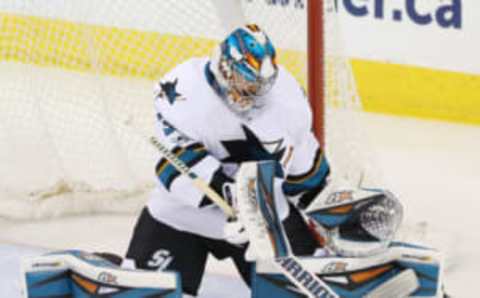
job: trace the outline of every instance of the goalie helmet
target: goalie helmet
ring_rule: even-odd
[[[213,74],[215,80],[211,83],[217,92],[235,112],[242,114],[262,105],[262,98],[272,87],[275,82],[278,72],[278,67],[276,63],[276,54],[275,49],[268,36],[256,25],[249,25],[237,29],[226,38],[214,52],[210,65],[210,70]]]

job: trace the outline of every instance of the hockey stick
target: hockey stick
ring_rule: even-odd
[[[195,174],[184,162],[169,150],[166,146],[162,144],[159,140],[152,136],[149,140],[152,145],[158,150],[169,163],[183,175],[187,176],[191,179],[193,184],[196,188],[202,192],[214,203],[221,208],[224,213],[231,219],[235,219],[236,215],[234,209],[214,190],[202,179]]]

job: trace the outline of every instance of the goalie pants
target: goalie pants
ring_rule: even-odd
[[[250,286],[252,263],[246,261],[244,257],[246,246],[237,246],[222,240],[213,239],[183,231],[179,231],[168,225],[153,218],[146,207],[144,208],[136,224],[126,257],[128,259],[134,260],[137,268],[152,270],[171,270],[180,272],[183,292],[190,295],[196,296],[204,273],[208,255],[210,253],[216,258],[220,260],[231,258],[246,284]],[[296,255],[311,255],[315,251],[316,245],[300,215],[295,209],[291,208],[290,214],[284,222],[286,232],[291,242],[293,250]]]

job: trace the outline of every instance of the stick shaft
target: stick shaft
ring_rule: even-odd
[[[226,215],[231,218],[235,218],[235,212],[233,208],[229,205],[226,202],[223,198],[202,179],[192,172],[190,168],[180,159],[174,154],[164,145],[160,141],[154,137],[150,137],[150,142],[153,146],[157,148],[160,153],[167,159],[169,163],[183,175],[188,176],[192,181],[194,186],[203,193],[214,203],[221,208]]]

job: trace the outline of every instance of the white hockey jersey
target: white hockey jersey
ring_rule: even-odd
[[[155,105],[157,114],[157,138],[164,143],[200,177],[206,181],[221,194],[223,184],[234,178],[240,162],[259,160],[274,160],[278,162],[277,176],[281,182],[278,186],[279,191],[297,205],[299,199],[307,202],[322,189],[329,171],[329,167],[311,130],[312,117],[308,102],[301,87],[285,69],[281,68],[275,86],[262,98],[263,106],[255,110],[247,117],[241,117],[230,109],[217,94],[206,78],[210,76],[207,58],[194,58],[178,66],[166,75],[159,83],[156,89]],[[212,238],[219,239],[223,238],[223,228],[226,218],[222,211],[208,200],[203,193],[196,189],[189,178],[182,175],[161,156],[156,168],[158,183],[147,205],[153,217],[177,229]]]

